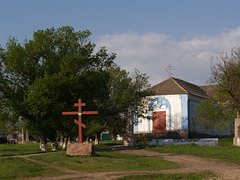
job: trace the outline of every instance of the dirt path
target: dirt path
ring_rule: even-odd
[[[194,172],[211,171],[218,175],[218,179],[231,180],[235,180],[240,179],[240,166],[232,163],[227,162],[220,160],[206,158],[202,158],[188,155],[183,155],[168,153],[160,153],[151,151],[143,150],[135,150],[131,151],[127,150],[126,151],[122,151],[122,153],[137,154],[139,154],[149,156],[163,157],[163,159],[174,162],[179,163],[182,168],[178,169],[168,170],[164,170],[160,172],[163,173],[183,173]]]
[[[27,160],[46,165],[59,170],[66,173],[65,175],[50,177],[44,177],[30,178],[35,180],[46,179],[52,180],[63,179],[96,179],[96,180],[100,179],[111,180],[116,178],[125,176],[129,175],[144,174],[160,173],[165,174],[186,173],[195,172],[202,172],[207,170],[215,173],[218,177],[217,179],[231,180],[235,180],[240,179],[240,166],[232,163],[225,162],[221,160],[211,159],[205,158],[201,158],[193,156],[185,155],[161,153],[145,150],[123,150],[118,152],[132,154],[139,154],[149,156],[157,157],[161,157],[166,160],[175,162],[180,164],[181,168],[177,169],[162,170],[156,171],[119,171],[95,173],[87,173],[79,171],[76,171],[40,162],[27,158],[32,155],[18,156]]]

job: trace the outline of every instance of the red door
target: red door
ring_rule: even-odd
[[[166,112],[164,111],[156,111],[158,112],[153,112],[153,133],[157,133],[166,132]]]

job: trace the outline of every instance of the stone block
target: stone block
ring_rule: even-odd
[[[93,145],[92,144],[82,143],[77,143],[73,144],[68,144],[66,154],[70,156],[90,156],[95,154],[93,149]]]
[[[174,145],[180,145],[189,144],[193,143],[198,145],[201,146],[218,146],[218,138],[204,138],[206,139],[202,138],[204,139],[152,139],[152,140],[149,144],[149,145],[156,146]]]
[[[134,134],[128,135],[125,134],[124,137],[124,146],[132,147],[136,146],[136,139]]]

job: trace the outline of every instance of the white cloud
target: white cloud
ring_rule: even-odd
[[[210,64],[212,56],[216,57],[222,50],[227,51],[236,46],[239,46],[240,38],[240,26],[239,28],[213,36],[197,35],[189,40],[176,41],[170,36],[163,34],[159,34],[152,32],[146,33],[141,35],[136,33],[119,34],[111,35],[106,35],[97,37],[97,46],[105,46],[108,50],[117,54],[117,57],[115,62],[123,68],[131,72],[136,68],[140,70],[140,72],[148,74],[150,83],[153,85],[162,81],[168,78],[168,74],[165,69],[167,68],[169,64],[173,65],[175,69],[173,72],[173,76],[196,84],[203,85],[210,78]]]

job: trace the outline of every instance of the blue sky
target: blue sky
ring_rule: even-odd
[[[0,44],[4,47],[9,37],[14,36],[22,43],[26,36],[31,39],[33,31],[54,27],[56,28],[67,25],[74,27],[76,31],[88,29],[92,32],[91,40],[99,46],[105,46],[109,51],[117,53],[116,63],[131,72],[136,68],[143,73],[147,73],[150,81],[152,85],[168,78],[168,74],[165,70],[170,63],[174,66],[173,76],[187,81],[201,85],[205,83],[209,78],[210,74],[210,69],[211,57],[217,57],[222,50],[227,51],[240,44],[240,13],[239,9],[240,5],[240,1],[234,0],[120,0],[58,0],[43,0],[39,1],[29,0],[0,0]]]

